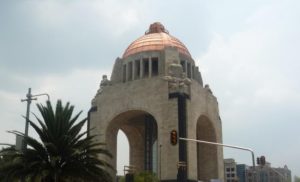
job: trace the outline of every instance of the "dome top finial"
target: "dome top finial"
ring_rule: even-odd
[[[151,24],[149,28],[146,32],[145,35],[153,33],[159,33],[163,32],[169,34],[169,33],[165,28],[160,22],[156,22],[152,24]]]

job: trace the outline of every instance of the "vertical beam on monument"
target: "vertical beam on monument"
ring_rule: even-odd
[[[169,94],[169,98],[171,99],[173,98],[177,98],[178,104],[178,134],[180,138],[185,138],[187,137],[186,126],[186,100],[190,97],[186,94],[181,92],[177,92]],[[186,142],[179,140],[179,162],[183,162],[186,166],[179,166],[178,169],[177,177],[177,181],[182,182],[186,182],[187,180],[187,167],[186,169],[187,163],[187,149]]]
[[[187,96],[183,93],[178,93],[178,123],[179,133],[179,137],[187,137],[186,128],[186,100]],[[179,161],[185,162],[186,165],[187,163],[187,151],[186,142],[181,140],[179,142]],[[187,172],[186,168],[180,167],[178,170],[178,174],[180,179],[182,179],[179,181],[186,181],[187,179]]]
[[[144,163],[145,161],[144,166],[146,167],[144,167],[146,171],[152,171],[153,167],[153,162],[152,158],[153,158],[152,154],[153,144],[153,132],[154,126],[153,128],[154,119],[150,115],[146,115],[145,118],[145,152],[144,157],[145,155]]]

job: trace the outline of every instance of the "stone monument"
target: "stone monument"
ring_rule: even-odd
[[[150,25],[149,30],[142,36],[130,44],[121,58],[116,59],[110,80],[104,75],[99,89],[92,101],[92,109],[89,115],[89,128],[94,128],[91,132],[98,135],[97,141],[107,143],[106,147],[113,154],[113,159],[105,158],[112,166],[116,167],[117,159],[117,150],[123,150],[117,148],[117,133],[121,129],[128,138],[130,151],[129,162],[137,172],[142,171],[153,171],[161,181],[168,182],[179,180],[184,181],[207,181],[211,179],[224,179],[223,160],[223,152],[222,147],[179,141],[174,146],[170,141],[170,134],[173,130],[177,131],[179,137],[189,138],[215,142],[222,142],[222,129],[217,100],[208,86],[203,86],[202,78],[199,69],[185,45],[175,37],[171,36],[161,23],[156,22]],[[116,177],[116,171],[111,171],[112,175]]]

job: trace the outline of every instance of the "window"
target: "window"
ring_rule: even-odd
[[[123,65],[123,82],[126,82],[126,65],[127,64]]]
[[[231,168],[231,171],[234,171],[234,168]]]
[[[183,72],[187,73],[186,72],[186,63],[185,65],[186,61],[185,60],[181,60],[180,63],[183,69]]]
[[[132,69],[133,65],[132,62],[129,62],[128,67],[128,79],[129,81],[132,80],[133,76],[132,78],[133,75],[132,73]]]
[[[235,174],[231,174],[231,177],[235,177]]]
[[[194,80],[195,76],[195,72],[194,74],[195,70],[195,66],[193,64],[192,69],[192,77]]]
[[[230,176],[230,174],[227,174],[228,179]]]
[[[152,63],[152,76],[157,76],[158,74],[158,59],[159,58],[155,57],[151,59]]]
[[[187,63],[187,77],[190,78],[191,78],[191,64],[189,63]]]
[[[149,59],[148,58],[144,58],[143,61],[143,70],[144,76],[143,74],[144,78],[149,76]]]
[[[230,168],[226,168],[226,171],[229,172],[230,172]]]
[[[134,75],[135,73],[134,77],[135,79],[139,79],[140,77],[140,60],[135,60],[135,64],[134,64],[135,66],[134,73],[135,71]]]

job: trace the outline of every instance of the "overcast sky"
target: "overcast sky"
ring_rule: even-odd
[[[31,86],[33,94],[48,92],[53,102],[59,99],[70,102],[75,105],[78,111],[83,110],[85,115],[98,88],[103,74],[110,75],[115,59],[121,56],[129,44],[144,33],[150,24],[156,21],[162,22],[172,35],[178,38],[186,45],[200,69],[204,82],[212,88],[214,95],[218,98],[223,127],[223,143],[254,148],[256,155],[265,155],[267,160],[275,167],[287,165],[294,175],[300,176],[300,79],[299,75],[300,65],[299,53],[300,47],[300,1],[294,0],[251,0],[247,1],[233,0],[206,1],[202,0],[177,1],[173,0],[155,0],[151,1],[141,0],[77,0],[73,1],[55,0],[0,0],[0,143],[15,143],[15,137],[5,131],[10,130],[24,131],[24,119],[20,116],[25,114],[26,104],[19,101],[26,96],[27,89]],[[226,149],[224,153],[224,158],[235,158],[238,163],[251,164],[251,155],[246,152]],[[119,164],[128,161],[128,154],[122,154]],[[40,97],[36,103],[45,101],[46,97]],[[35,105],[32,103],[32,111],[36,112]]]

